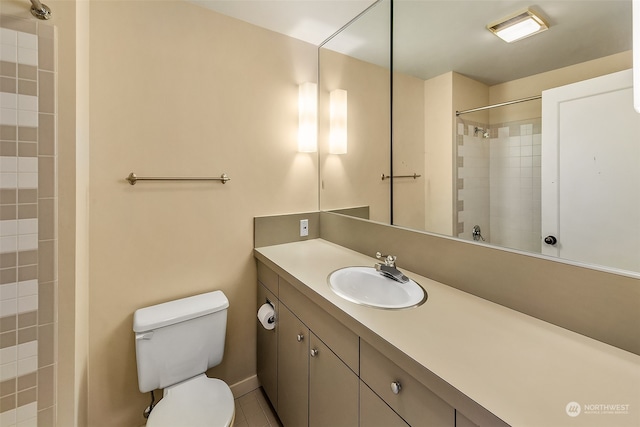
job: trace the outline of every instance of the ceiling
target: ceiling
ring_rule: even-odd
[[[598,58],[631,49],[631,0],[539,0],[535,2],[516,0],[394,0],[394,70],[427,79],[452,70],[491,85]],[[188,0],[223,14],[318,45],[376,1],[369,0]],[[389,65],[389,1],[385,0],[370,10],[328,43],[325,47],[383,66]],[[539,12],[549,24],[549,31],[509,44],[502,41],[486,29],[487,25],[528,7]]]
[[[228,16],[317,45],[319,45],[338,30],[372,4],[376,0],[187,0]]]

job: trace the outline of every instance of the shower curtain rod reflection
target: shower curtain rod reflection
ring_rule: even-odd
[[[461,116],[459,115],[480,111],[500,107],[519,103],[524,102],[540,99],[542,98],[541,94],[536,96],[533,96],[516,100],[510,101],[482,107],[460,111],[456,111],[456,116]]]

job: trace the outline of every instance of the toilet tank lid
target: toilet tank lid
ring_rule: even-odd
[[[228,299],[222,291],[215,291],[207,293],[201,294],[135,310],[133,322],[133,332],[144,332],[156,329],[216,312],[228,308],[229,304]]]

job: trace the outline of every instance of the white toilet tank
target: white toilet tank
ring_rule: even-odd
[[[136,310],[134,314],[133,329],[135,333],[137,366],[139,389],[143,393],[173,385],[203,373],[209,368],[217,365],[222,361],[225,341],[228,300],[221,290],[168,302]]]

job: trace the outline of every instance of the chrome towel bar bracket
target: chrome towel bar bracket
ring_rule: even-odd
[[[411,178],[416,179],[422,175],[415,173],[411,175],[394,175],[393,178]],[[391,176],[387,175],[384,174],[384,172],[381,176],[382,181],[383,180],[391,178]]]
[[[224,184],[231,179],[224,173],[219,177],[138,177],[135,173],[131,172],[126,179],[131,185],[135,185],[139,181],[144,181],[142,180],[151,181],[220,181]]]

